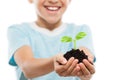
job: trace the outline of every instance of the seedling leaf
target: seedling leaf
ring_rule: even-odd
[[[76,41],[77,40],[84,38],[86,35],[86,33],[84,32],[80,32],[76,35],[75,39],[76,37]]]
[[[61,42],[72,42],[72,38],[68,36],[64,36],[61,38]]]

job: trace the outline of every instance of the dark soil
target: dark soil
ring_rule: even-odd
[[[67,52],[66,53],[65,55],[64,53],[64,57],[68,60],[70,59],[68,58],[74,57],[74,58],[79,60],[78,64],[79,63],[82,62],[83,59],[88,59],[88,56],[83,52],[85,51],[77,49],[75,50],[73,49],[71,50]]]

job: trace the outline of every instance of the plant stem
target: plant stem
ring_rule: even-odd
[[[74,50],[76,50],[76,39],[74,39],[73,42],[74,46]]]

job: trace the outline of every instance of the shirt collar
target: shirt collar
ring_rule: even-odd
[[[39,27],[35,22],[31,22],[33,23],[30,23],[31,27],[35,30],[41,33],[45,34],[49,36],[54,36],[58,35],[64,31],[66,27],[66,25],[67,24],[63,23],[58,27],[53,30],[51,30],[51,31],[45,28],[41,27]]]

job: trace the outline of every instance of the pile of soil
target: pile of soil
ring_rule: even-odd
[[[82,62],[84,58],[85,59],[88,59],[88,56],[83,52],[85,51],[77,49],[75,50],[73,49],[69,51],[64,54],[64,57],[68,60],[70,59],[68,58],[74,57],[74,58],[79,60],[78,63]]]

